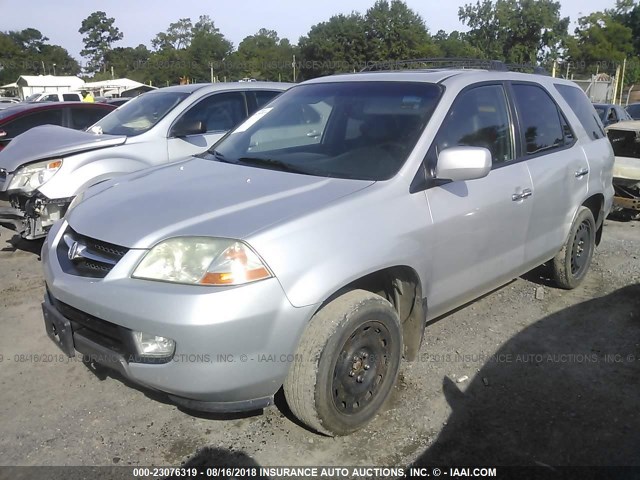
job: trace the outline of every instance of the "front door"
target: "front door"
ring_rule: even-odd
[[[247,117],[247,106],[243,92],[226,92],[212,94],[200,100],[177,119],[169,133],[168,144],[168,156],[170,162],[180,160],[192,155],[202,153],[209,149],[227,132]],[[202,122],[206,132],[182,137],[177,137],[171,132],[182,124],[190,124],[198,121]]]
[[[532,183],[525,162],[514,162],[515,151],[512,121],[503,84],[475,86],[462,92],[457,98],[442,125],[430,153],[436,155],[445,148],[464,145],[488,148],[492,154],[493,168],[487,177],[475,180],[453,182],[428,189],[426,193],[434,228],[432,243],[424,247],[430,249],[432,261],[428,275],[431,279],[432,291],[427,293],[432,314],[438,314],[464,303],[517,276],[524,262],[524,248],[531,210]]]

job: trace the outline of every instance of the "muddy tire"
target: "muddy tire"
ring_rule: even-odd
[[[309,427],[321,433],[332,436],[349,434],[361,428],[373,418],[384,404],[396,381],[402,353],[402,332],[397,313],[388,301],[379,296],[364,290],[354,290],[339,296],[316,313],[305,330],[297,350],[296,361],[292,366],[284,384],[285,397],[290,408],[297,418]]]
[[[595,247],[596,224],[592,213],[587,207],[581,207],[572,226],[567,240],[560,252],[555,256],[551,263],[551,269],[552,275],[559,288],[570,289],[576,288],[583,281],[590,266]]]

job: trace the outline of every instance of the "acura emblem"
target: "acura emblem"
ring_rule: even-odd
[[[80,244],[76,241],[74,241],[68,251],[68,259],[72,261],[76,260],[83,257],[82,253],[86,247],[86,246]]]

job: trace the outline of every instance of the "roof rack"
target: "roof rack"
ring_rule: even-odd
[[[493,71],[508,71],[525,72],[546,75],[548,75],[547,71],[542,67],[532,64],[516,64],[512,63],[508,64],[502,61],[471,58],[421,58],[415,59],[373,62],[360,71],[363,72],[405,70],[422,69],[479,69]]]

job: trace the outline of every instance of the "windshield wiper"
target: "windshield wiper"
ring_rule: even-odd
[[[282,161],[267,158],[253,157],[242,157],[237,160],[237,164],[253,165],[258,167],[263,166],[267,168],[294,173],[308,174],[310,173],[306,170]]]

